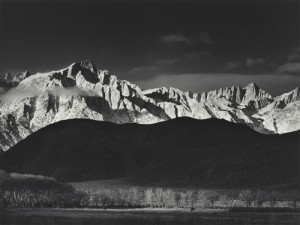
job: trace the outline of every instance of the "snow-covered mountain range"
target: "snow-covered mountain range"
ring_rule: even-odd
[[[183,92],[177,89],[163,87],[143,91],[136,85],[124,80],[119,79],[105,70],[100,70],[89,60],[74,63],[65,69],[44,73],[31,74],[26,71],[15,86],[0,95],[0,148],[4,151],[34,132],[50,124],[63,120],[77,118],[88,118],[93,120],[108,121],[118,123],[132,123],[149,124],[180,117],[191,117],[197,119],[218,118],[233,122],[246,124],[260,133],[285,133],[300,130],[300,92],[299,87],[288,93],[273,97],[265,91],[259,88],[256,84],[252,83],[243,88],[233,86],[207,92],[199,93]]]

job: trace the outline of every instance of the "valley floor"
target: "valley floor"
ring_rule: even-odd
[[[35,224],[52,225],[83,225],[109,224],[113,225],[120,224],[128,225],[141,224],[173,224],[171,225],[188,224],[223,225],[241,225],[245,224],[250,225],[293,225],[300,224],[300,213],[252,213],[246,212],[240,213],[217,209],[196,209],[195,213],[185,209],[152,209],[148,208],[138,209],[58,209],[49,209],[45,208],[41,209],[2,209],[0,211],[0,225],[31,225]]]

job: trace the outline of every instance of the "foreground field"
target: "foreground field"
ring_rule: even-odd
[[[0,225],[31,225],[35,224],[52,225],[75,225],[112,224],[110,225],[119,224],[131,225],[138,224],[173,224],[171,225],[188,224],[223,225],[278,225],[293,225],[300,224],[300,213],[235,213],[217,209],[203,209],[192,212],[185,209],[178,210],[166,209],[147,209],[112,209],[106,210],[100,209],[0,209]]]

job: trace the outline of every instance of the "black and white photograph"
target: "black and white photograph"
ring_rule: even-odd
[[[0,225],[143,225],[300,225],[300,0],[0,0]]]

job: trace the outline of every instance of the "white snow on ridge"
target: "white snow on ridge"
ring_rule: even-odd
[[[185,116],[197,119],[218,118],[233,122],[246,124],[255,130],[262,133],[286,133],[300,129],[300,101],[299,87],[293,91],[274,98],[269,94],[252,83],[243,88],[239,87],[228,87],[208,92],[199,93],[183,92],[179,89],[162,87],[143,91],[136,85],[124,80],[120,80],[105,70],[99,70],[89,61],[75,62],[67,68],[46,73],[38,73],[23,79],[16,88],[19,91],[30,89],[41,90],[31,96],[24,96],[24,98],[12,98],[8,101],[0,101],[0,127],[2,132],[0,136],[0,149],[6,150],[35,131],[52,123],[67,119],[78,118],[87,118],[102,121],[108,121],[116,123],[131,123],[150,124]]]

